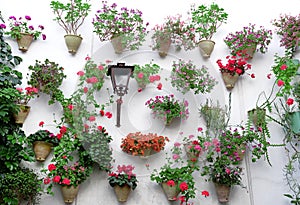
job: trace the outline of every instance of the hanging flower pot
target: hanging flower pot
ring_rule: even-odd
[[[79,186],[76,187],[72,186],[61,186],[61,192],[65,203],[73,203],[73,202],[77,195],[79,190]]]
[[[196,163],[197,162],[199,157],[201,153],[201,151],[195,149],[195,145],[191,142],[190,142],[186,144],[184,144],[184,148],[186,152],[188,160],[192,162],[192,163]]]
[[[215,42],[211,40],[201,40],[199,43],[199,47],[201,55],[204,57],[205,57],[209,58],[214,48]]]
[[[158,53],[159,51],[159,56],[163,58],[164,57],[166,57],[170,48],[172,40],[171,42],[171,38],[167,38],[163,36],[162,35],[159,39],[159,46]]]
[[[113,37],[111,40],[112,45],[116,54],[122,54],[125,48],[125,45],[124,47],[122,40],[123,42],[123,36],[121,35],[122,36]]]
[[[49,154],[50,154],[53,144],[47,142],[41,141],[36,141],[35,143],[34,141],[33,148],[35,155],[35,157],[37,161],[41,162],[45,161]]]
[[[125,184],[124,186],[115,185],[114,187],[114,191],[119,202],[126,202],[131,191],[131,187],[129,185]]]
[[[31,44],[33,40],[34,36],[33,38],[33,35],[25,33],[21,33],[21,37],[18,39],[17,40],[18,46],[20,51],[21,50],[22,52],[26,52]]]
[[[221,203],[225,203],[229,202],[229,199],[231,187],[227,185],[222,184],[214,183],[216,192],[218,199],[219,202]]]
[[[289,113],[290,114],[289,116],[291,123],[291,130],[296,134],[300,134],[300,111],[297,112]]]
[[[256,50],[257,45],[255,44],[256,45],[252,45],[246,48],[244,51],[246,55],[246,57],[249,57],[247,58],[252,59]]]
[[[18,124],[23,124],[25,121],[30,111],[31,107],[27,105],[18,104],[19,108],[19,112],[16,114],[14,114],[15,122]]]
[[[239,76],[236,72],[234,75],[230,75],[232,74],[226,72],[222,72],[222,78],[225,84],[225,87],[229,90],[233,89],[234,87],[236,82],[238,81]]]
[[[256,127],[258,127],[265,123],[266,110],[265,109],[257,108],[255,109],[249,110],[248,112],[248,116],[249,118],[253,123]]]
[[[78,49],[81,44],[83,38],[82,37],[78,35],[73,35],[69,34],[64,36],[66,45],[68,49],[68,52],[72,54],[76,54],[76,53]]]
[[[164,182],[162,183],[161,184],[162,188],[166,196],[169,201],[176,201],[178,195],[180,191],[177,186],[177,182],[176,181],[174,186],[170,186],[166,183],[168,182]]]

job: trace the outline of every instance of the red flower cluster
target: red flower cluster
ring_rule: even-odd
[[[252,69],[251,68],[251,64],[247,63],[247,58],[245,58],[238,56],[227,56],[226,59],[228,59],[226,64],[224,66],[219,58],[216,63],[217,63],[222,73],[230,73],[231,75],[238,74],[239,76],[244,74],[246,70]],[[252,78],[256,76],[252,75],[251,75]]]

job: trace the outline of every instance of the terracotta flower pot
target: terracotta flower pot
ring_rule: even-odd
[[[76,187],[72,186],[61,186],[61,192],[65,203],[73,203],[73,202],[77,195],[79,190],[79,186]]]
[[[34,141],[33,148],[35,155],[35,157],[37,161],[41,162],[45,161],[49,154],[50,154],[53,144],[47,142],[41,141],[36,141],[35,143]]]
[[[83,38],[82,37],[78,35],[73,35],[69,34],[64,36],[66,45],[68,49],[68,52],[72,54],[76,54],[76,53],[78,49],[81,44]]]
[[[123,39],[122,34],[121,36],[113,37],[111,40],[112,45],[116,54],[122,54],[125,48],[125,46],[124,46],[122,41]]]
[[[31,44],[33,40],[33,35],[25,33],[21,33],[21,35],[20,39],[17,39],[17,41],[19,49],[20,50],[23,52],[26,52]]]
[[[201,55],[204,57],[205,57],[209,58],[214,48],[215,42],[211,40],[201,40],[199,43],[199,47]]]
[[[119,202],[126,202],[131,191],[131,187],[129,185],[125,184],[124,186],[115,185],[114,187],[114,191]]]
[[[177,186],[177,182],[176,181],[174,186],[171,186],[167,185],[167,182],[163,182],[161,185],[164,192],[166,196],[169,201],[176,201],[178,195],[180,191]]]
[[[161,57],[166,57],[170,48],[171,44],[171,38],[160,37],[159,40],[159,50],[158,50],[160,58]]]
[[[230,186],[216,183],[214,183],[216,192],[218,199],[219,202],[221,203],[225,203],[229,202],[229,199],[231,187]]]
[[[225,86],[228,90],[230,90],[234,88],[236,82],[238,81],[239,76],[236,72],[234,75],[229,74],[231,73],[223,72],[222,74],[222,78],[224,82]]]
[[[30,111],[31,107],[27,105],[24,105],[18,104],[20,110],[19,111],[17,114],[14,114],[15,122],[18,124],[23,124],[25,121]]]

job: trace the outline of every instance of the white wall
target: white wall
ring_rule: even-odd
[[[219,58],[223,59],[230,53],[222,39],[230,32],[234,32],[251,23],[264,26],[269,29],[275,30],[269,21],[280,16],[280,12],[295,15],[299,13],[299,0],[280,1],[244,0],[215,0],[229,15],[227,24],[222,25],[213,39],[217,43],[210,59],[202,59],[199,50],[175,52],[174,48],[171,48],[170,53],[165,59],[161,59],[156,52],[150,51],[150,37],[139,50],[116,55],[109,42],[100,42],[97,36],[92,33],[93,27],[91,23],[94,14],[101,6],[101,1],[92,0],[92,11],[79,31],[84,38],[77,54],[73,56],[68,53],[64,41],[64,31],[57,23],[52,20],[54,17],[50,8],[50,0],[28,0],[24,1],[16,0],[0,0],[2,14],[5,20],[11,15],[18,16],[30,15],[34,24],[44,24],[47,37],[46,41],[38,40],[33,42],[26,54],[19,51],[15,41],[7,38],[7,42],[12,46],[13,54],[23,58],[23,62],[16,68],[24,74],[24,87],[27,81],[25,77],[29,66],[34,64],[35,60],[43,60],[47,58],[58,63],[65,68],[67,77],[62,86],[65,95],[70,95],[76,87],[77,77],[76,73],[83,68],[86,56],[92,56],[96,62],[104,62],[107,58],[115,62],[123,61],[127,64],[138,63],[142,64],[147,63],[152,59],[164,68],[163,77],[168,77],[172,61],[181,58],[193,60],[197,65],[206,65],[219,83],[210,95],[195,95],[189,92],[184,96],[177,92],[167,82],[163,82],[163,91],[157,91],[155,86],[151,86],[141,93],[137,93],[137,86],[134,81],[130,82],[130,93],[125,97],[122,109],[121,128],[115,127],[115,116],[111,119],[102,122],[114,140],[112,144],[114,151],[115,164],[132,164],[136,167],[136,171],[139,182],[137,189],[132,193],[126,204],[131,205],[143,204],[148,205],[169,204],[158,185],[150,180],[150,172],[145,168],[145,164],[150,164],[150,168],[159,168],[164,162],[164,152],[159,153],[145,160],[127,155],[121,151],[120,146],[121,138],[130,132],[140,131],[147,132],[155,132],[168,136],[172,141],[166,145],[166,151],[169,151],[172,145],[179,137],[178,133],[182,131],[187,134],[196,134],[196,128],[203,125],[203,121],[198,114],[198,106],[205,101],[205,97],[210,97],[223,103],[227,103],[228,93],[223,84],[216,62]],[[243,181],[247,188],[243,189],[239,187],[233,188],[229,204],[240,205],[290,204],[283,194],[289,191],[283,180],[283,166],[286,161],[284,149],[279,147],[269,149],[272,168],[263,159],[253,165],[247,157],[242,165],[245,169]],[[275,53],[284,54],[284,49],[279,47],[279,37],[274,34],[273,39],[266,54],[256,53],[251,61],[256,78],[252,79],[248,76],[241,77],[232,92],[232,105],[233,109],[231,123],[238,123],[246,119],[246,112],[254,107],[259,93],[264,90],[269,91],[273,82],[267,79],[266,75],[270,72],[273,59]],[[149,112],[144,105],[145,100],[158,94],[174,92],[179,97],[189,99],[191,115],[187,122],[183,122],[166,128],[156,120],[151,118]],[[144,19],[150,23],[150,27],[162,22],[164,17],[178,13],[184,14],[188,11],[190,3],[211,3],[211,1],[154,0],[150,1],[116,0],[116,4],[139,9],[144,12]],[[94,204],[118,204],[112,190],[107,181],[106,173],[95,173],[81,186],[77,200],[73,203],[77,205]],[[45,95],[30,102],[32,109],[23,127],[25,132],[29,135],[39,129],[38,124],[41,120],[49,125],[49,130],[53,124],[53,112],[57,118],[61,115],[61,107],[57,104],[47,106],[48,99]],[[212,184],[204,182],[196,173],[197,183],[197,198],[191,201],[195,204],[209,205],[218,204]],[[55,196],[43,195],[41,205],[64,204],[60,192],[56,188]],[[274,124],[270,125],[272,137],[271,142],[276,143],[282,143],[283,133],[281,128]],[[200,192],[205,189],[212,195],[207,198],[202,197]],[[38,169],[44,165],[34,163],[30,165]],[[117,106],[113,105],[109,110],[115,114]],[[110,81],[107,79],[105,86],[111,89]],[[135,113],[139,108],[139,116]],[[45,164],[49,163],[49,157]]]

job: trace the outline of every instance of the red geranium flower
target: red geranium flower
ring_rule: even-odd
[[[61,177],[59,176],[54,176],[53,178],[53,182],[59,183],[58,182],[60,181]]]
[[[46,177],[48,178],[44,178],[44,181],[43,179],[44,184],[49,184],[51,182],[50,178]]]
[[[200,193],[204,196],[207,197],[209,196],[209,192],[205,190]]]
[[[289,104],[289,106],[292,105],[294,103],[294,99],[290,98],[288,98],[286,102],[288,106]]]
[[[50,172],[56,169],[56,166],[53,164],[49,164],[48,167],[48,169]]]
[[[188,188],[188,184],[185,182],[181,182],[179,186],[180,190],[183,191],[187,190]]]
[[[173,187],[171,186],[175,186],[175,182],[173,180],[169,180],[167,183],[167,185]]]

